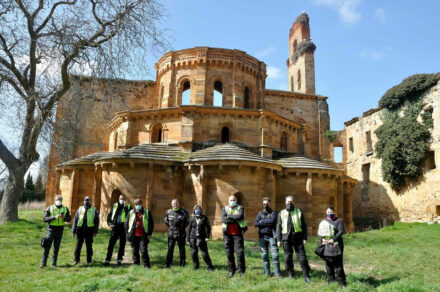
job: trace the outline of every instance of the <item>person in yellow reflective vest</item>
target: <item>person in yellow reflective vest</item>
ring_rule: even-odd
[[[119,249],[117,257],[117,265],[120,266],[122,262],[125,251],[126,239],[126,233],[124,227],[124,225],[127,219],[129,211],[132,209],[130,204],[126,200],[126,196],[123,194],[121,194],[118,201],[113,204],[107,217],[107,224],[111,229],[111,233],[107,250],[107,254],[106,259],[104,265],[109,265],[112,257],[114,246],[119,238]]]
[[[326,263],[327,279],[329,284],[335,281],[335,274],[338,282],[341,287],[346,287],[346,277],[343,266],[343,255],[344,245],[342,237],[345,231],[345,228],[342,220],[336,217],[334,206],[328,206],[326,212],[326,219],[323,219],[319,225],[318,232],[319,245],[325,245],[323,257]]]
[[[54,248],[52,255],[51,266],[57,266],[57,260],[64,229],[64,224],[71,221],[71,216],[68,208],[62,205],[62,196],[58,194],[55,198],[55,204],[50,206],[46,209],[43,217],[43,221],[47,223],[47,230],[45,238],[46,239],[46,243],[44,247],[40,264],[40,268],[46,267],[48,256],[53,242]]]
[[[292,278],[294,274],[293,255],[293,250],[294,250],[298,261],[302,270],[305,282],[310,282],[310,275],[309,277],[310,268],[308,263],[304,246],[307,242],[307,227],[305,219],[305,215],[299,208],[295,208],[293,198],[293,196],[287,196],[285,201],[286,209],[283,209],[279,214],[277,224],[277,228],[278,246],[280,246],[282,241],[285,255],[285,267],[288,273],[289,278]]]
[[[89,196],[84,197],[84,205],[79,207],[75,215],[72,227],[72,231],[74,238],[76,235],[76,243],[74,255],[74,265],[77,265],[80,261],[80,255],[83,243],[86,242],[87,256],[87,264],[92,264],[93,248],[92,246],[93,242],[93,238],[97,235],[99,228],[99,216],[98,212],[95,207],[91,205],[91,200]]]
[[[131,210],[128,214],[127,220],[124,225],[127,235],[127,240],[131,243],[133,254],[133,260],[134,264],[139,265],[140,263],[139,250],[141,255],[144,267],[149,270],[150,266],[150,258],[148,252],[148,245],[151,239],[152,234],[154,229],[153,217],[150,210],[143,208],[141,199],[134,200],[135,208]]]
[[[247,229],[247,224],[244,218],[244,207],[238,204],[236,196],[233,195],[229,197],[229,204],[223,208],[222,212],[223,234],[223,242],[228,262],[228,268],[229,272],[228,277],[230,278],[234,276],[236,269],[234,254],[234,251],[237,255],[237,262],[240,275],[244,275],[245,271],[245,265],[244,242],[243,234]]]

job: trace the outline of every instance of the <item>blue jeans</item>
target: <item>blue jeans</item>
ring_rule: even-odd
[[[264,272],[266,275],[270,275],[270,270],[269,253],[269,249],[270,247],[270,252],[271,254],[274,267],[274,275],[279,276],[280,274],[280,267],[278,249],[276,241],[276,239],[272,237],[264,236],[259,239],[259,240],[262,253],[261,257],[262,256]]]

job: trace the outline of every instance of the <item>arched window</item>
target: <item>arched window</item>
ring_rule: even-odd
[[[297,41],[295,38],[293,45],[293,53],[295,53],[297,49]]]
[[[248,87],[245,87],[244,92],[244,108],[250,108],[250,91]]]
[[[151,134],[151,143],[161,143],[162,141],[162,125],[160,124],[155,124],[153,128]]]
[[[286,151],[287,151],[287,147],[288,143],[287,134],[286,132],[282,132],[281,134],[280,141],[280,149]]]
[[[224,143],[229,143],[230,139],[230,132],[228,127],[226,126],[225,125],[222,129],[221,134],[221,142]]]
[[[302,89],[301,88],[301,73],[299,69],[297,72],[297,78],[298,90]]]
[[[213,105],[216,106],[223,106],[223,96],[222,92],[223,90],[222,82],[218,81],[216,81],[214,82],[213,99]]]
[[[182,100],[181,104],[184,105],[190,105],[191,101],[190,99],[191,95],[191,87],[190,80],[189,82],[188,80],[183,83],[182,94]]]

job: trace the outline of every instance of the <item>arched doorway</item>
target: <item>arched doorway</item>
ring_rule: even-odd
[[[162,126],[161,124],[157,124],[153,126],[151,133],[151,143],[161,143],[163,139],[162,140],[163,135]]]

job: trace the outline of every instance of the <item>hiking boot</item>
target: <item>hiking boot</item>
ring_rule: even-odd
[[[74,261],[73,265],[75,266],[79,264],[79,261]]]
[[[229,272],[228,277],[228,278],[232,278],[234,276],[235,272]]]
[[[304,277],[304,281],[307,283],[310,283],[311,281],[309,277],[307,276],[308,277]]]
[[[44,264],[40,264],[39,268],[42,269],[46,267],[46,265]]]
[[[281,279],[281,276],[279,275],[274,275],[273,278],[280,279]]]
[[[122,264],[122,260],[117,260],[117,264],[116,262],[117,266],[121,266]]]
[[[180,262],[180,266],[183,267],[187,266],[186,265],[186,261],[185,260],[181,260]]]
[[[106,260],[103,265],[105,266],[109,266],[110,264],[110,262]]]

